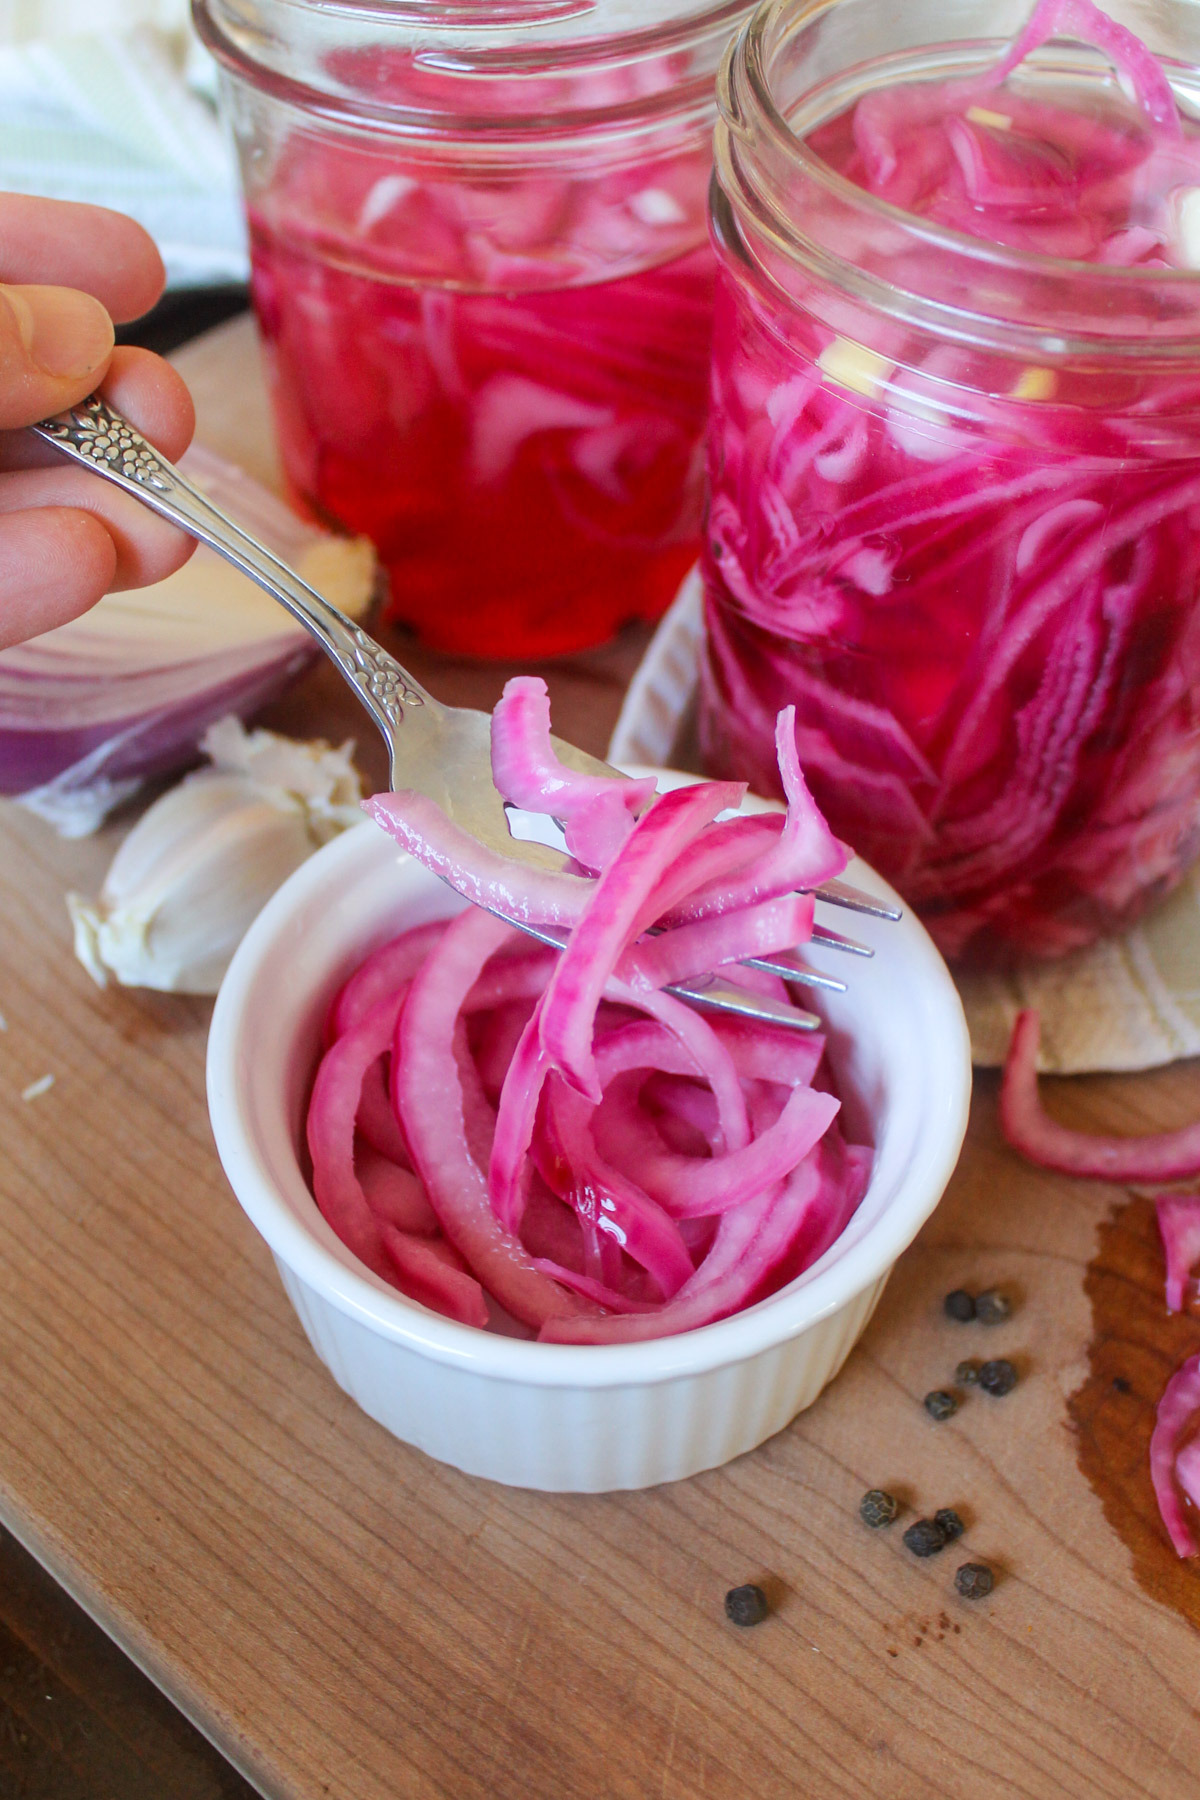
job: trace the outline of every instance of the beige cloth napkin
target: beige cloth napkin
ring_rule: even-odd
[[[1041,1069],[1049,1073],[1139,1070],[1200,1054],[1200,872],[1199,868],[1135,930],[1052,963],[1031,963],[1006,974],[963,975],[957,979],[970,1029],[974,1062],[983,1067],[1000,1065],[1017,1011],[1036,1006],[1042,1017]],[[697,571],[692,572],[660,625],[629,690],[607,754],[613,763],[673,764],[695,695],[697,662],[702,632],[701,593]]]

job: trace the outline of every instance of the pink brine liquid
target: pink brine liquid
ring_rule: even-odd
[[[610,187],[581,212],[575,184],[540,182],[490,193],[452,186],[429,191],[399,172],[360,183],[346,206],[344,171],[325,166],[314,149],[252,215],[253,294],[265,342],[286,473],[296,496],[313,511],[374,539],[390,578],[389,614],[444,651],[517,659],[558,654],[606,640],[626,621],[659,616],[697,552],[702,508],[702,431],[706,411],[714,261],[706,242],[645,266],[657,236],[673,249],[689,216],[702,213],[703,169],[696,159]],[[361,222],[353,242],[329,226],[331,174],[341,177],[337,211]],[[610,278],[606,258],[614,242],[621,253]]]

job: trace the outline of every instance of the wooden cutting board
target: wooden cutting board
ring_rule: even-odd
[[[353,1407],[310,1353],[263,1246],[228,1193],[211,1145],[202,1090],[207,1003],[95,988],[71,958],[63,891],[96,889],[122,826],[72,845],[11,805],[0,810],[0,1115],[0,1517],[265,1794],[307,1800],[854,1800],[975,1800],[981,1793],[1041,1800],[1184,1800],[1200,1791],[1200,1641],[1179,1613],[1144,1590],[1157,1565],[1142,1457],[1151,1404],[1165,1377],[1153,1251],[1109,1232],[1102,1339],[1095,1346],[1086,1272],[1118,1193],[1028,1169],[998,1139],[993,1083],[980,1083],[966,1153],[944,1203],[900,1264],[866,1337],[831,1390],[777,1439],[721,1471],[640,1495],[551,1498],[460,1477],[394,1441]],[[272,465],[251,335],[237,323],[179,357],[197,391],[206,442],[266,474]],[[1184,1064],[1152,1075],[1055,1083],[1050,1103],[1071,1123],[1134,1130],[1176,1125],[1200,1112],[1200,1071]],[[548,674],[558,715],[588,749],[601,750],[641,643],[635,638]],[[934,1424],[919,1403],[966,1356],[1011,1355],[1022,1380],[1003,1401],[969,1390],[955,1418]],[[275,713],[285,727],[369,739],[334,678],[321,671]],[[987,1330],[942,1318],[945,1290],[996,1284],[1016,1299],[1012,1320]],[[902,1523],[948,1504],[963,1514],[966,1538],[923,1563],[902,1547]],[[455,699],[491,704],[507,671],[415,659],[423,679]],[[763,1626],[740,1632],[722,1616],[725,1589],[751,1579],[767,1586],[776,1610]],[[862,1491],[890,1487],[910,1509],[891,1532],[869,1533],[856,1516]],[[999,1574],[991,1599],[969,1604],[953,1592],[955,1567],[986,1559]],[[1121,1477],[1103,1503],[1077,1464],[1100,1446]],[[1174,1350],[1200,1349],[1200,1321],[1182,1320]],[[20,1092],[48,1072],[55,1086],[27,1103]]]

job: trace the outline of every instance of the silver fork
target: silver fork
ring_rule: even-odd
[[[440,703],[374,639],[223,512],[98,395],[68,412],[31,427],[33,434],[76,463],[100,475],[223,556],[281,603],[317,640],[353,688],[388,744],[391,787],[413,789],[435,800],[456,824],[492,851],[534,868],[562,872],[569,864],[565,854],[543,844],[511,835],[506,807],[491,778],[490,714]],[[813,1030],[822,1024],[815,1015],[760,996],[711,975],[668,989],[694,1004]],[[832,882],[815,890],[819,899],[882,918],[899,918],[895,909],[847,883]],[[846,985],[783,955],[749,960],[749,965],[803,984],[841,990]],[[568,767],[592,775],[617,776],[621,772],[555,737],[555,752]],[[870,948],[819,926],[810,941],[820,946],[870,956]],[[560,948],[562,939],[539,931],[532,934]]]

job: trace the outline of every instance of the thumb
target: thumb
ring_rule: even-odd
[[[27,426],[79,402],[99,384],[108,366],[114,344],[113,324],[103,304],[85,292],[65,287],[32,285],[0,286],[0,430]]]

